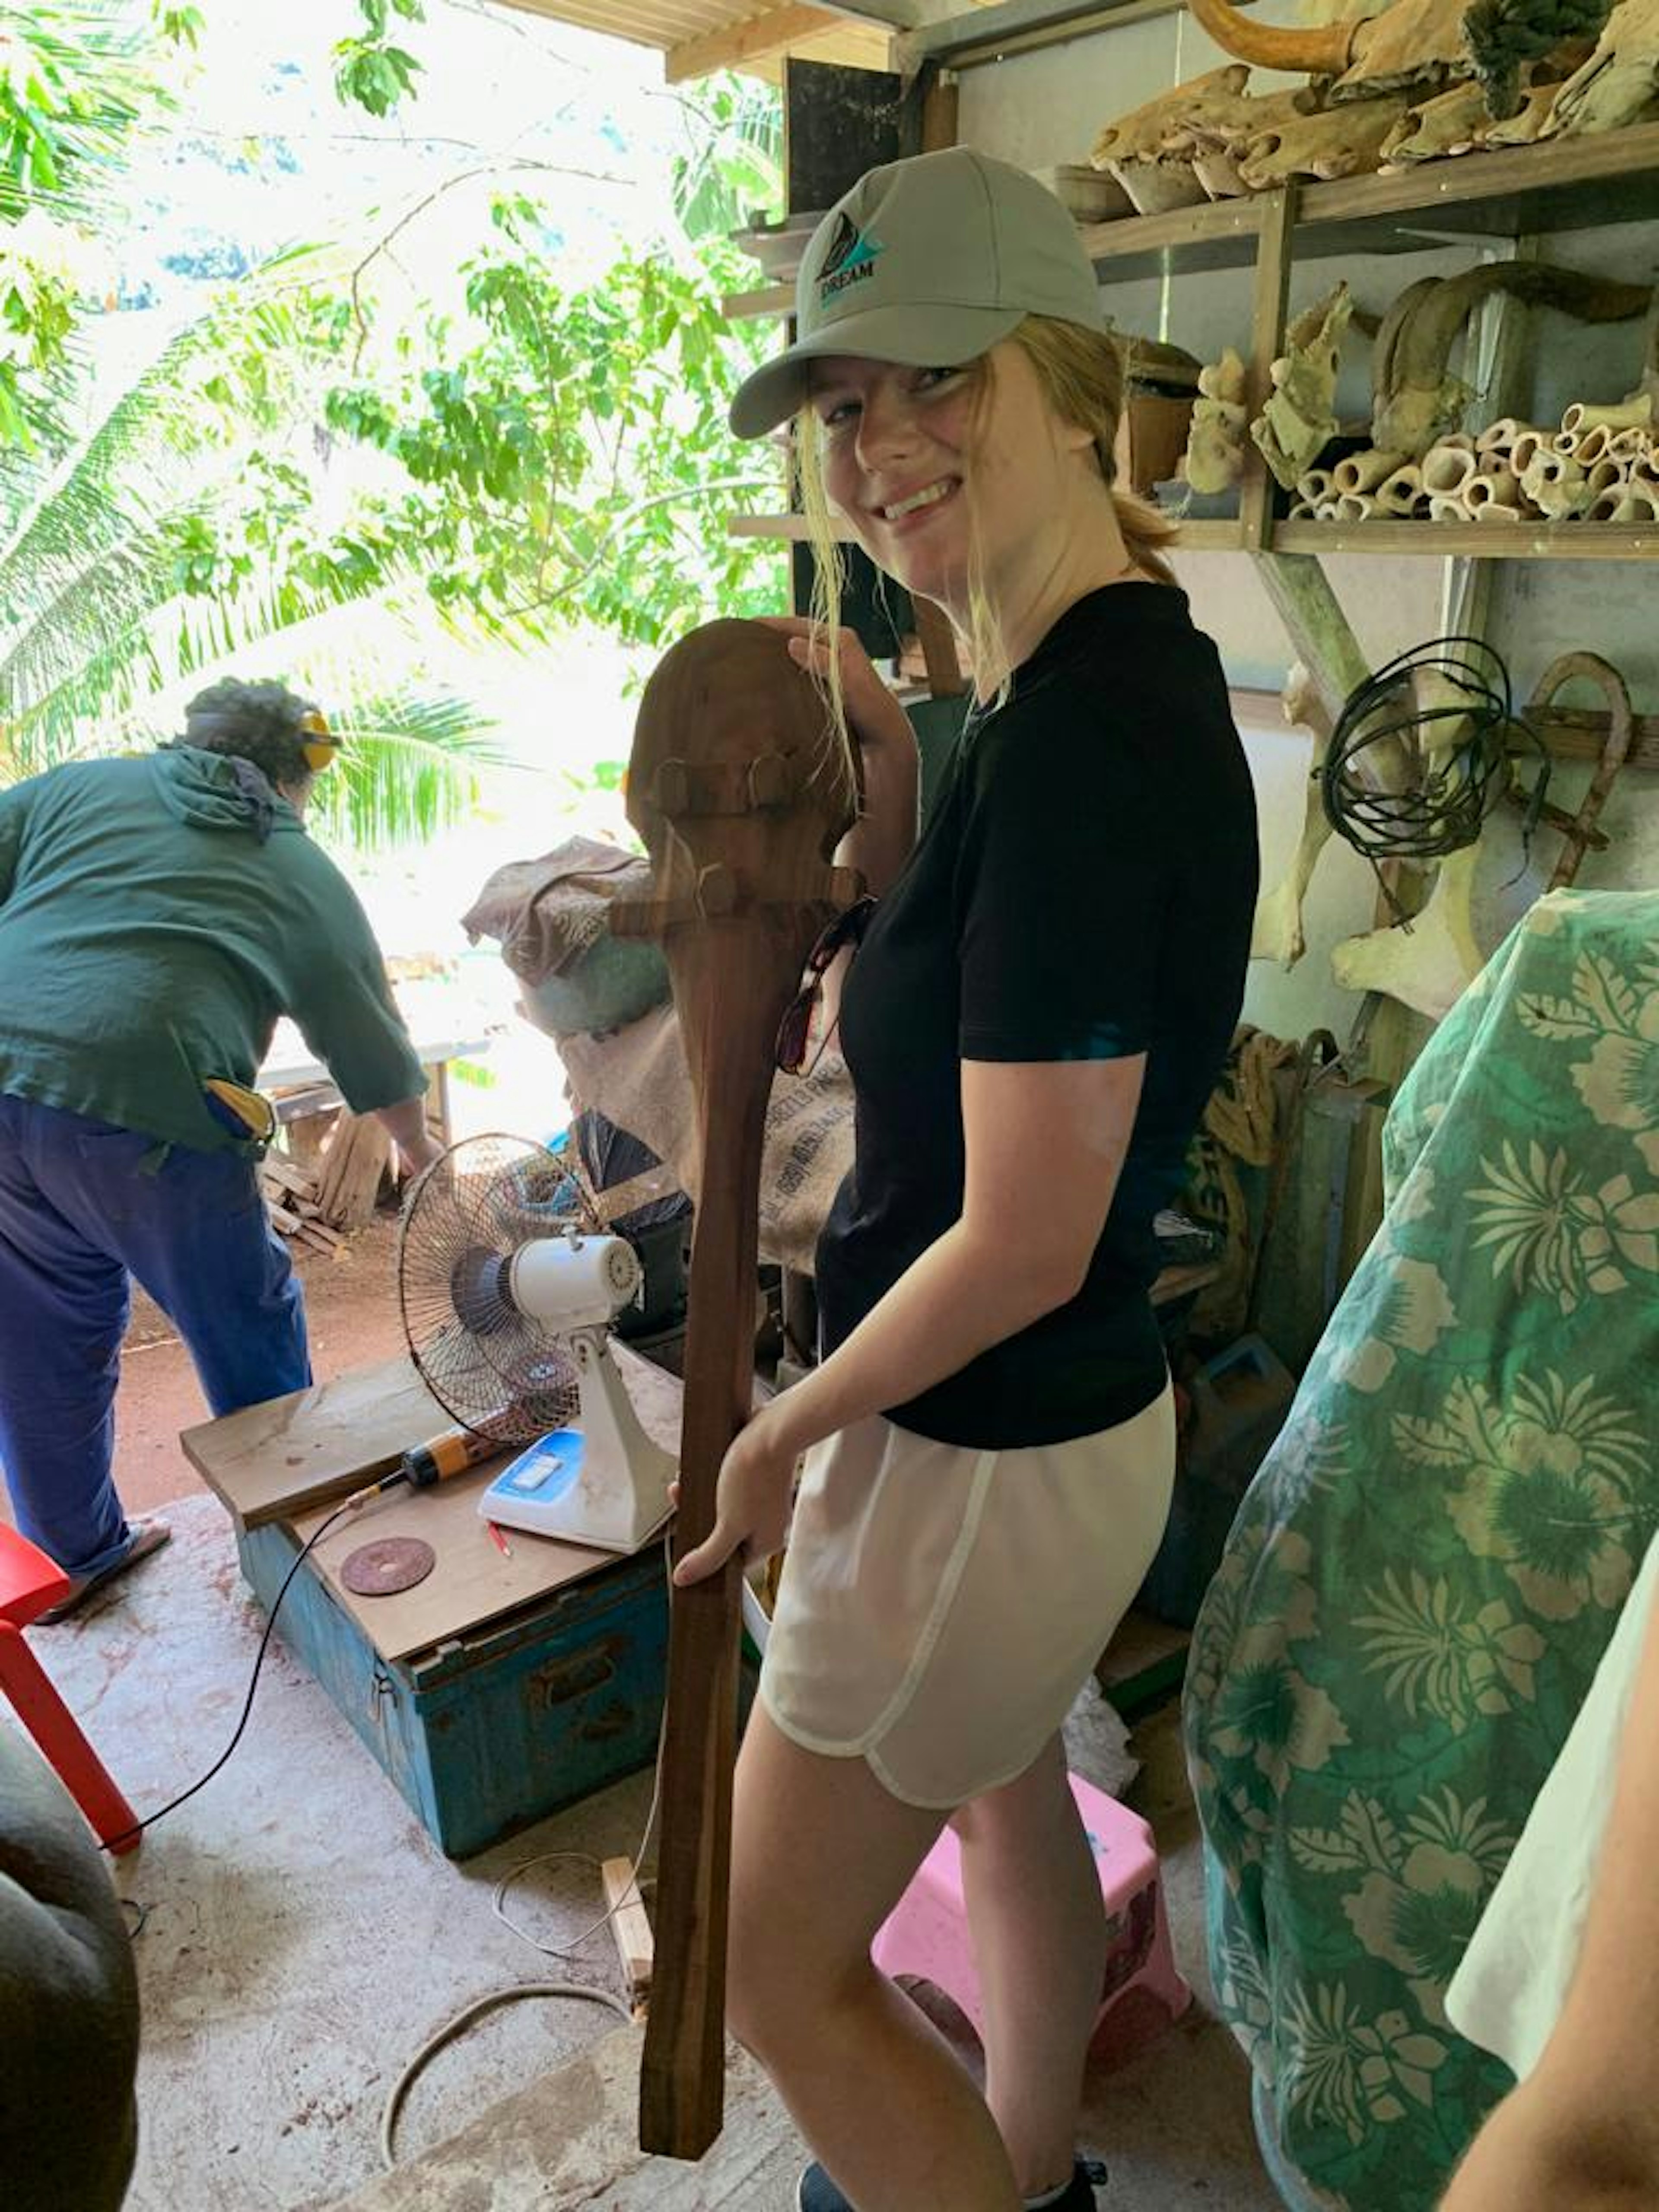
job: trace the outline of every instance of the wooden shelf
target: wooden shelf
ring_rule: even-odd
[[[1309,522],[1278,523],[1272,532],[1272,550],[1286,553],[1410,555],[1437,558],[1454,557],[1617,561],[1659,556],[1659,526],[1632,526],[1588,523],[1452,524],[1402,521],[1370,521],[1354,524]]]
[[[1293,256],[1299,260],[1420,251],[1443,240],[1516,237],[1659,218],[1659,124],[1646,124],[1595,136],[1441,159],[1397,174],[1371,175],[1302,187],[1293,218]],[[1085,249],[1108,279],[1249,265],[1255,259],[1265,210],[1278,195],[1264,194],[1090,226],[1081,231]]]
[[[1183,521],[1177,514],[1167,518],[1174,521],[1180,534],[1171,549],[1177,555],[1183,552],[1244,550],[1245,544],[1243,525],[1239,519],[1212,519]]]
[[[1302,187],[1293,220],[1293,255],[1297,260],[1421,251],[1443,240],[1517,236],[1659,219],[1659,121],[1593,136],[1440,159],[1396,174],[1376,174]],[[1085,248],[1108,281],[1252,264],[1267,213],[1279,195],[1266,193],[1079,227]],[[789,313],[793,304],[793,271],[789,282],[732,296],[724,312],[737,319]]]
[[[725,296],[721,302],[721,312],[727,320],[735,320],[786,316],[793,313],[795,301],[794,287],[792,283]]]

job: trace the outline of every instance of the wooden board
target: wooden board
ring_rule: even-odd
[[[405,1451],[448,1431],[455,1424],[428,1392],[410,1358],[400,1356],[181,1431],[180,1443],[187,1458],[243,1528],[296,1517],[340,1500],[355,1486],[390,1471]],[[678,1450],[681,1383],[615,1340],[610,1348],[647,1432],[666,1450]]]
[[[183,1431],[179,1440],[188,1460],[243,1528],[251,1529],[342,1498],[356,1485],[390,1471],[405,1451],[446,1432],[455,1425],[429,1393],[408,1357],[401,1356]]]
[[[315,1571],[383,1659],[399,1660],[425,1651],[542,1598],[616,1561],[616,1554],[515,1530],[504,1532],[511,1557],[500,1553],[477,1508],[483,1492],[514,1455],[506,1453],[429,1490],[412,1491],[402,1485],[339,1522],[311,1555]],[[424,1580],[408,1589],[381,1597],[361,1595],[345,1589],[339,1574],[347,1558],[364,1544],[389,1537],[417,1537],[433,1547],[436,1564]],[[289,1525],[301,1543],[311,1537],[336,1506],[301,1515]]]
[[[341,1522],[312,1555],[318,1573],[383,1659],[404,1659],[545,1596],[614,1561],[617,1555],[519,1531],[506,1532],[510,1556],[502,1556],[477,1510],[479,1495],[513,1455],[507,1451],[446,1483],[417,1492],[401,1486]],[[302,1544],[353,1489],[392,1469],[406,1449],[446,1432],[453,1425],[406,1358],[398,1358],[185,1431],[180,1440],[189,1459],[245,1529],[282,1522]],[[347,1590],[337,1577],[346,1557],[363,1543],[389,1536],[418,1536],[437,1553],[434,1571],[419,1585],[389,1596],[365,1597]],[[614,1342],[611,1351],[647,1435],[671,1452],[678,1449],[681,1387],[678,1379]]]

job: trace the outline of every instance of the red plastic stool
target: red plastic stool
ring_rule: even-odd
[[[1143,1819],[1073,1774],[1068,1778],[1094,1852],[1111,1931],[1111,1942],[1091,2047],[1096,2055],[1116,2055],[1125,2045],[1124,2028],[1134,2021],[1128,2041],[1140,2041],[1179,2018],[1191,2001],[1191,1991],[1175,1966],[1152,1832]],[[907,1976],[927,1980],[951,1997],[983,2039],[983,2010],[962,1893],[960,1844],[948,1826],[875,1939],[872,1962],[890,1978]]]
[[[137,1847],[137,1817],[46,1675],[21,1632],[25,1626],[68,1594],[72,1582],[45,1553],[4,1523],[0,1523],[0,1684],[22,1722],[102,1841],[120,1853]]]

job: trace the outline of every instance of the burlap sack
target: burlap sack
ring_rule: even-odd
[[[767,1113],[760,1187],[759,1239],[761,1259],[811,1273],[817,1240],[853,1155],[854,1115],[852,1084],[841,1055],[826,1050],[810,1075],[776,1077]],[[681,1186],[695,1201],[697,1166],[696,1104],[675,1011],[668,1006],[609,1036],[569,1035],[558,1041],[574,1104],[594,1109],[640,1139],[673,1169]]]

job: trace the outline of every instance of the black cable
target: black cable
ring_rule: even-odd
[[[1541,741],[1513,705],[1508,670],[1495,649],[1478,637],[1455,634],[1410,648],[1386,664],[1350,693],[1339,715],[1319,776],[1325,813],[1333,829],[1370,862],[1396,918],[1404,916],[1382,872],[1384,862],[1440,859],[1475,842],[1490,812],[1512,785],[1510,744],[1519,735],[1540,755],[1539,776],[1528,797],[1522,836],[1528,850],[1548,783],[1549,757]],[[1360,769],[1368,749],[1392,741],[1404,744],[1416,771],[1404,789],[1390,791]],[[1457,696],[1445,703],[1422,708],[1415,701],[1413,679],[1424,671],[1437,673]],[[1468,729],[1455,745],[1426,757],[1420,735],[1437,721],[1467,722]]]
[[[231,1739],[216,1762],[189,1787],[155,1812],[102,1844],[105,1850],[113,1851],[124,1846],[198,1794],[224,1766],[239,1744],[250,1716],[261,1669],[283,1601],[301,1566],[325,1534],[345,1515],[358,1509],[363,1493],[356,1493],[322,1522],[298,1553],[275,1597],[256,1656],[242,1711]],[[374,1488],[385,1488],[402,1475],[386,1478]]]

